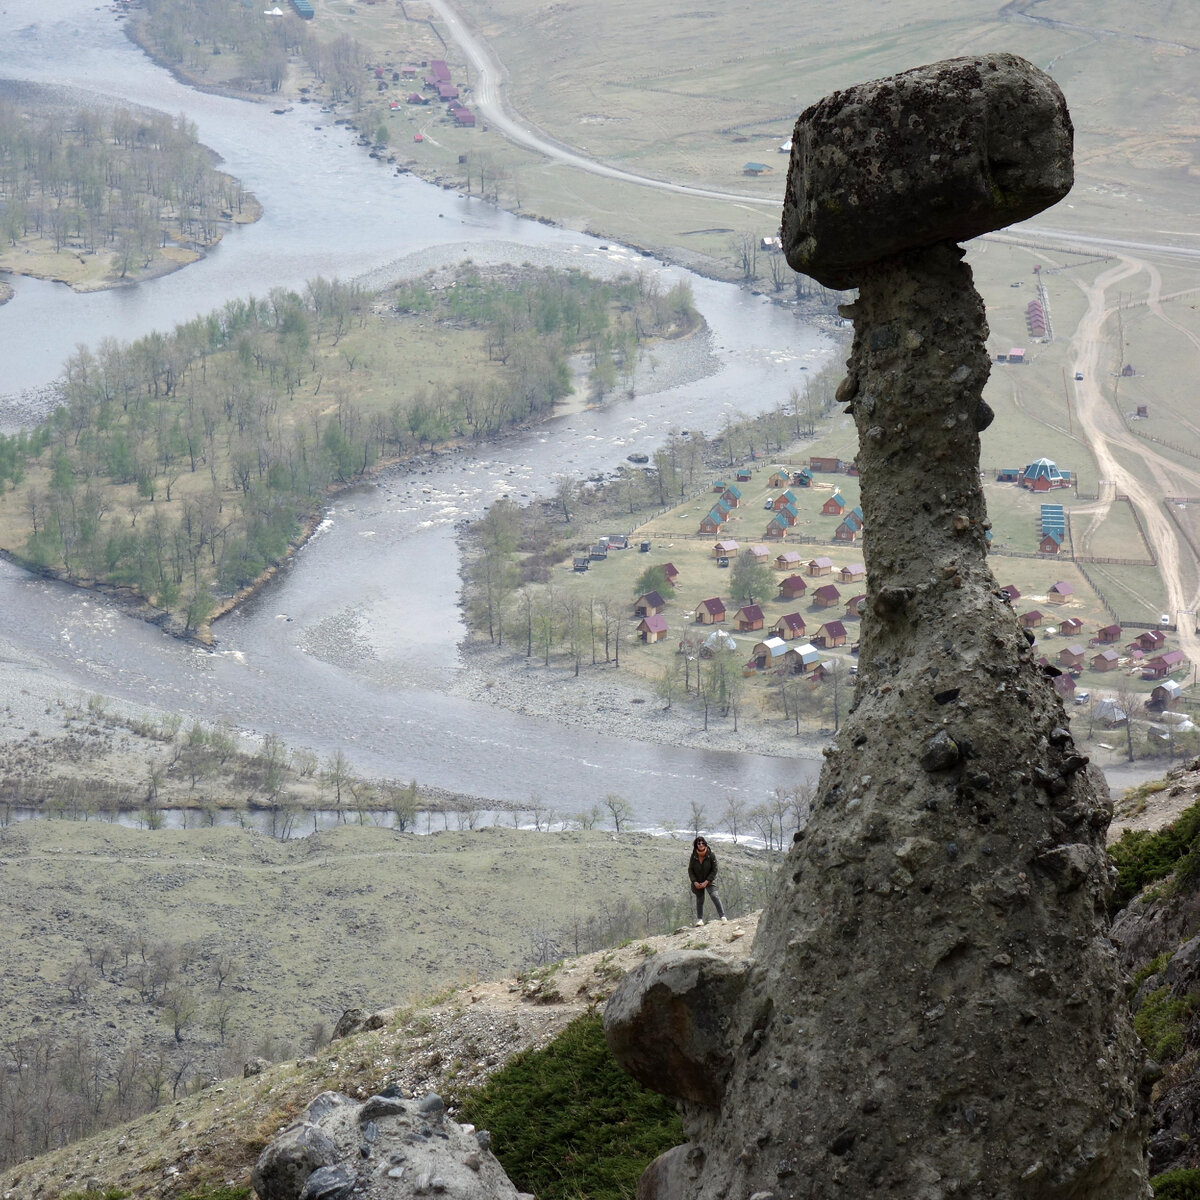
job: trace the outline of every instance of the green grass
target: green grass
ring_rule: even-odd
[[[586,1015],[576,1019],[547,1048],[518,1056],[463,1102],[459,1118],[491,1131],[493,1151],[518,1189],[536,1194],[542,1200],[629,1200],[635,1194],[638,1177],[654,1157],[684,1140],[681,1123],[669,1101],[639,1086],[620,1069],[607,1047],[599,1015]]]
[[[1160,1064],[1173,1062],[1183,1050],[1188,1020],[1195,1010],[1196,998],[1191,996],[1180,999],[1172,997],[1170,987],[1163,986],[1146,996],[1134,1016],[1134,1027],[1151,1057]]]
[[[1185,809],[1176,820],[1159,831],[1127,830],[1117,842],[1109,848],[1109,854],[1118,868],[1118,880],[1110,901],[1110,908],[1114,912],[1125,906],[1147,885],[1163,879],[1175,872],[1174,889],[1178,890],[1195,880],[1200,871],[1200,802]]]

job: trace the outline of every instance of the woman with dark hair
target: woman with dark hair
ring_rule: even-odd
[[[714,854],[703,836],[698,836],[694,839],[692,854],[689,862],[688,871],[691,887],[696,899],[696,926],[704,925],[703,916],[704,901],[706,893],[710,897],[715,908],[718,918],[723,922],[727,921],[715,885],[717,870],[717,862]]]

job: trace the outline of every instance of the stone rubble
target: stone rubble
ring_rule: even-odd
[[[487,1133],[446,1119],[443,1099],[434,1092],[417,1101],[403,1098],[393,1087],[360,1103],[337,1092],[323,1092],[310,1103],[299,1121],[282,1131],[261,1153],[250,1180],[260,1200],[414,1200],[418,1197],[446,1195],[459,1200],[533,1200],[516,1190],[491,1152]]]

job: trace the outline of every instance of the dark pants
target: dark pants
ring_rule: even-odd
[[[723,908],[714,884],[709,883],[707,887],[694,890],[697,919],[701,919],[703,915],[704,901],[706,894],[710,897],[719,919],[724,916]]]

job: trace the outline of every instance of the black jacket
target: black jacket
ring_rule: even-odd
[[[710,844],[703,860],[698,856],[694,846],[688,869],[688,874],[694,890],[697,883],[715,880],[718,869],[715,855]]]

